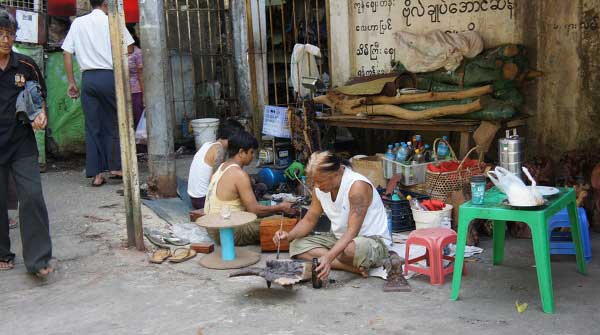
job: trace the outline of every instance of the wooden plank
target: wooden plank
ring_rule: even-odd
[[[127,47],[122,38],[125,27],[123,0],[109,0],[109,25],[115,81],[115,89],[119,129],[121,155],[123,172],[123,183],[126,214],[126,221],[129,247],[135,246],[140,252],[145,250],[143,235],[138,167],[134,129],[131,97],[129,83],[128,54]]]
[[[318,117],[317,121],[324,124],[332,126],[340,126],[352,128],[380,129],[395,130],[441,131],[474,132],[480,124],[480,121],[460,120],[421,120],[417,121],[403,120],[391,117],[376,117],[362,118],[351,116],[332,116],[330,117]]]
[[[460,135],[459,159],[463,159],[470,149],[470,137],[471,137],[469,132],[461,132]]]

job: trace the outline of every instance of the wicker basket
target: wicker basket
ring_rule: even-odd
[[[477,147],[472,148],[460,163],[456,171],[444,172],[433,172],[427,169],[426,174],[426,186],[432,199],[446,201],[450,193],[457,191],[462,191],[465,187],[468,188],[470,184],[470,180],[471,176],[481,174],[485,166],[480,162],[474,167],[463,168],[463,166],[470,154],[476,151]],[[459,162],[458,161],[454,152],[450,145],[446,142],[448,144],[449,150],[452,156],[452,160]],[[437,142],[442,139],[436,139],[434,143],[434,157],[437,157]]]

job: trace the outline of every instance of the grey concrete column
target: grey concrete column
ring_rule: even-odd
[[[148,180],[149,190],[152,194],[161,197],[177,197],[177,185],[175,169],[174,142],[174,129],[173,124],[174,116],[171,81],[171,72],[166,40],[166,26],[163,0],[146,0],[140,2],[140,32],[141,44],[144,56],[144,97],[147,122],[148,138],[149,169],[150,175]]]

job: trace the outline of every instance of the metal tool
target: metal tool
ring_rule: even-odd
[[[311,194],[311,192],[309,188],[300,180],[296,174],[294,174],[295,179],[302,185],[307,193],[307,196],[310,196]]]
[[[280,248],[281,242],[279,238],[278,237],[277,246],[277,250],[276,259],[279,259],[280,253]],[[283,227],[283,222],[284,214],[282,211],[281,215],[279,231],[282,231]]]

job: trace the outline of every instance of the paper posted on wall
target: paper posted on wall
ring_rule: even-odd
[[[33,12],[24,11],[20,10],[16,10],[16,18],[19,28],[16,34],[16,41],[21,42],[34,43],[38,43],[38,14]]]
[[[263,127],[262,134],[283,138],[291,138],[291,134],[290,132],[287,113],[288,109],[287,107],[265,106],[263,116]]]

